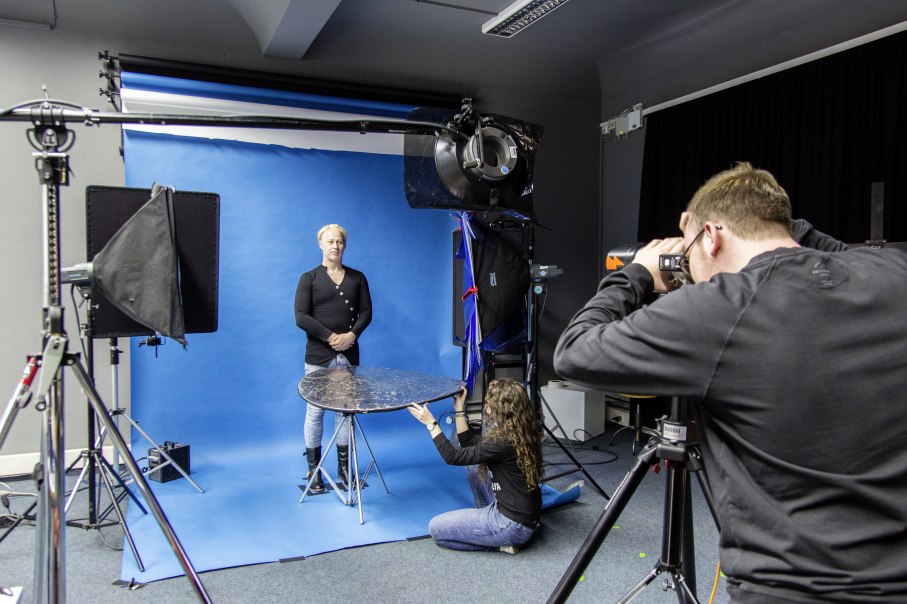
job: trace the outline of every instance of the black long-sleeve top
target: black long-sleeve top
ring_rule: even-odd
[[[721,273],[705,283],[685,286],[641,308],[653,290],[653,278],[643,266],[632,264],[602,280],[597,294],[576,314],[556,345],[555,371],[574,382],[614,392],[688,397],[691,402],[720,523],[720,559],[735,601],[760,602],[772,597],[800,602],[907,602],[907,255],[897,250],[860,248],[837,252],[797,248],[779,249],[756,256],[738,273]]]
[[[342,334],[352,331],[358,338],[351,348],[343,352],[352,365],[359,365],[359,346],[358,339],[372,320],[372,305],[368,283],[364,274],[354,269],[344,266],[344,276],[339,286],[331,280],[324,265],[320,265],[300,276],[295,296],[295,316],[297,325],[308,335],[305,362],[314,365],[325,365],[339,354],[326,343],[332,333]]]
[[[511,520],[533,528],[537,525],[541,511],[541,489],[536,485],[530,490],[525,478],[517,463],[516,449],[510,444],[496,439],[483,438],[471,429],[458,434],[460,449],[454,448],[442,432],[434,437],[433,441],[441,456],[447,464],[464,466],[482,464],[486,464],[491,475],[492,489],[496,496],[499,512]]]

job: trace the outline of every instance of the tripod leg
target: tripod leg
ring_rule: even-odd
[[[86,462],[79,474],[79,475],[75,483],[65,504],[64,510],[67,514],[72,503],[79,489],[79,486],[89,470],[90,466],[87,462],[88,455],[84,450],[80,457],[73,462],[67,469],[67,474],[75,467],[82,458],[86,458]]]
[[[39,397],[36,407],[42,411],[41,430],[41,461],[38,472],[38,497],[36,543],[34,598],[35,602],[49,602],[64,601],[66,592],[65,553],[65,525],[64,492],[65,483],[63,459],[64,444],[63,421],[63,383],[61,363],[65,353],[65,336],[51,335],[48,339],[42,359],[42,369],[40,373],[38,387]]]
[[[357,503],[359,514],[360,524],[364,524],[364,516],[361,493],[361,480],[358,459],[358,453],[356,439],[354,419],[356,415],[353,415],[348,422],[350,455],[355,478],[355,486]],[[352,484],[347,487],[352,490]],[[352,496],[350,491],[350,498]]]
[[[328,481],[337,497],[346,505],[350,505],[348,501],[342,494],[338,484],[334,481],[330,475],[323,467],[324,463],[327,459],[327,455],[323,455],[316,466],[312,471],[313,477],[316,473],[320,472],[323,478]],[[338,424],[328,444],[323,450],[328,452],[337,439],[341,425]],[[309,480],[298,503],[303,503],[306,497],[310,492],[311,480]]]
[[[679,604],[699,604],[699,600],[695,594],[694,587],[693,589],[683,574],[675,573],[674,578],[675,589],[677,592]]]
[[[582,472],[588,480],[605,499],[610,499],[609,495],[601,488],[595,480],[575,457],[564,446],[547,427],[543,425],[544,430],[552,437],[559,447],[568,457],[578,470]],[[548,477],[547,479],[543,479],[542,482],[552,479],[554,477]]]
[[[100,476],[107,492],[111,500],[111,505],[116,513],[118,520],[124,531],[126,538],[138,567],[140,571],[144,572],[144,566],[129,529],[124,516],[119,506],[110,480],[109,473],[112,473],[112,469],[105,462],[101,464]]]
[[[68,355],[68,359],[88,399],[98,418],[107,429],[108,435],[119,452],[124,462],[163,532],[200,600],[206,603],[212,602],[177,536],[130,452],[121,434],[117,430],[100,397],[86,372],[74,355]]]
[[[630,602],[660,575],[665,569],[660,565],[655,565],[657,566],[624,596],[618,601],[618,604],[624,604]]]
[[[128,414],[123,414],[127,419],[135,430],[141,434],[144,438],[150,442],[155,450],[167,459],[167,460],[187,481],[193,485],[196,490],[203,494],[203,490],[178,463],[145,432],[140,427]]]
[[[102,457],[98,451],[97,455],[96,464],[100,467],[106,467],[109,476],[112,476],[116,481],[125,494],[129,496],[135,505],[141,510],[143,514],[147,514],[147,511],[138,498],[128,487],[118,473],[114,470],[113,466]],[[114,505],[123,498],[121,496],[112,500],[112,505]],[[105,510],[101,517],[102,518],[109,514],[109,510]]]
[[[547,413],[549,418],[553,420],[552,437],[556,439],[553,435],[554,431],[559,429],[564,438],[567,443],[567,445],[575,454],[575,450],[565,430],[542,394],[539,392],[539,398]]]
[[[694,473],[700,486],[716,527],[720,531],[720,524],[717,516],[715,510],[714,500],[709,481],[704,468],[701,463],[701,455],[698,450],[694,449],[691,453],[692,458],[697,463],[691,467]]]
[[[38,504],[37,501],[35,501],[20,515],[16,518],[12,525],[9,526],[0,537],[0,543],[2,543],[11,532],[25,519],[34,511]]]
[[[23,372],[23,376],[20,380],[9,401],[0,420],[0,448],[1,450],[14,420],[20,409],[26,406],[31,397],[29,389],[33,379],[37,371],[38,366],[36,357],[29,357]]]
[[[656,451],[655,447],[647,447],[637,459],[636,463],[627,474],[617,488],[600,518],[595,525],[548,600],[548,604],[561,603],[565,602],[576,585],[589,563],[604,541],[612,527],[645,476],[655,457]]]
[[[352,421],[354,421],[365,444],[371,460],[370,467],[373,464],[382,482],[386,492],[389,493],[389,491],[376,459],[371,449],[366,436],[355,414],[352,414]],[[363,478],[364,481],[369,471],[367,468],[366,474]]]

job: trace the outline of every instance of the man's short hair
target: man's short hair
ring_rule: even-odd
[[[788,195],[768,171],[757,169],[747,162],[740,162],[733,168],[719,173],[709,179],[693,196],[686,209],[701,225],[708,221],[723,222],[739,237],[746,240],[757,240],[780,236],[790,235],[791,223],[791,207]]]
[[[337,224],[328,224],[320,228],[317,234],[317,241],[320,243],[321,238],[326,231],[331,229],[335,229],[340,232],[343,243],[345,244],[347,240],[347,234],[344,228]]]

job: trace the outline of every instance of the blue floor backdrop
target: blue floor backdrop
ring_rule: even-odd
[[[304,472],[303,404],[295,388],[303,372],[305,334],[294,325],[293,300],[299,274],[321,263],[315,232],[326,223],[340,223],[350,233],[344,264],[363,271],[369,279],[374,307],[374,321],[361,338],[362,364],[460,377],[461,349],[451,344],[451,232],[457,225],[444,211],[410,210],[404,199],[401,156],[305,149],[137,132],[125,132],[126,186],[148,188],[155,182],[184,191],[216,192],[221,195],[219,325],[216,334],[188,334],[188,351],[171,341],[155,350],[131,342],[131,413],[152,438],[190,444],[192,476],[206,491],[201,495],[184,480],[151,484],[197,571],[256,563],[426,534],[427,522],[434,514],[472,503],[461,469],[444,466],[423,428],[404,411],[362,417],[362,424],[390,488],[388,495],[375,477],[364,493],[365,525],[359,526],[357,509],[344,506],[332,494],[308,498],[300,505],[298,485]],[[127,547],[124,551],[122,578],[150,581],[182,573],[155,520],[132,505],[127,518],[147,570],[140,573]],[[134,432],[133,453],[140,459],[150,444]],[[450,400],[432,404],[437,414],[450,408]],[[331,434],[332,417],[327,414],[325,444]]]

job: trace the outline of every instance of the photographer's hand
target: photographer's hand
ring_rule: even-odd
[[[655,291],[661,293],[671,291],[674,287],[667,274],[659,269],[659,258],[660,254],[682,253],[684,249],[684,240],[680,237],[675,237],[664,239],[656,239],[650,242],[637,253],[632,263],[643,265],[653,277]]]

